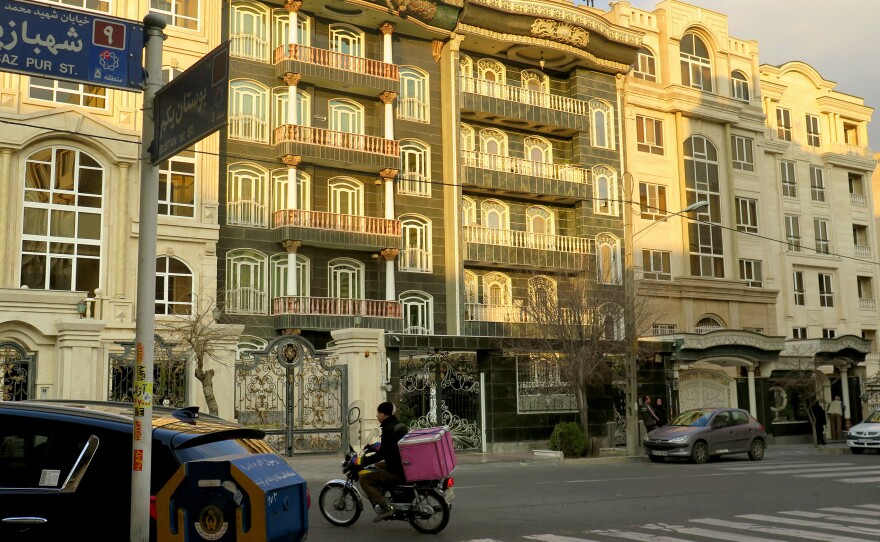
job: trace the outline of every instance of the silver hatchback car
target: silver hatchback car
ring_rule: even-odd
[[[685,411],[669,424],[656,428],[649,432],[643,442],[648,458],[654,462],[660,462],[668,457],[687,458],[698,464],[706,463],[710,458],[728,454],[746,453],[752,461],[762,460],[766,447],[766,428],[745,410],[734,408],[705,408]]]

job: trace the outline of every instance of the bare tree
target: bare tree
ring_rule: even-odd
[[[779,365],[783,370],[781,376],[776,381],[774,404],[770,410],[776,410],[790,405],[794,410],[804,409],[811,426],[813,445],[818,445],[818,436],[815,415],[813,411],[814,405],[819,404],[824,408],[824,388],[829,381],[818,371],[816,362],[811,353],[805,352],[801,355],[781,357]],[[797,354],[796,348],[789,351]],[[793,414],[797,414],[796,410]]]

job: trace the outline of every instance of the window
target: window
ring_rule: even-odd
[[[160,215],[194,218],[195,202],[195,172],[196,166],[194,149],[190,147],[177,155],[162,162],[159,166],[159,178],[158,211]]]
[[[843,125],[844,143],[851,145],[860,146],[859,132],[859,125],[844,121]]]
[[[802,306],[806,305],[806,292],[804,274],[802,271],[793,271],[793,284],[794,304],[798,306]]]
[[[193,273],[182,260],[172,257],[164,256],[156,259],[156,284],[155,293],[156,297],[155,314],[159,315],[184,314],[191,314],[193,306]]]
[[[400,271],[428,273],[432,272],[432,252],[431,248],[432,242],[431,223],[429,219],[413,215],[400,216],[403,241],[403,247],[400,254],[398,267]]]
[[[811,165],[809,169],[810,173],[811,191],[811,197],[812,201],[821,202],[825,202],[825,194],[824,171],[821,167]]]
[[[355,260],[346,258],[339,258],[330,261],[328,265],[329,275],[329,296],[338,299],[364,299],[364,264]]]
[[[521,91],[520,100],[524,103],[541,107],[549,107],[549,77],[543,73],[533,70],[523,70],[520,75],[521,81]]]
[[[400,169],[401,173],[398,179],[398,193],[417,196],[431,197],[430,156],[430,146],[416,140],[400,140],[401,164]]]
[[[786,141],[791,141],[791,125],[790,110],[776,107],[777,121],[777,135],[779,139]]]
[[[297,169],[292,184],[290,177],[290,169],[285,168],[272,171],[272,213],[287,210],[311,210],[311,177],[301,169]]]
[[[640,215],[642,219],[651,220],[661,220],[667,215],[666,194],[666,187],[662,185],[640,182],[639,185],[640,205],[641,211]]]
[[[509,230],[509,213],[507,205],[497,200],[484,200],[481,205],[481,224],[483,227],[495,230]]]
[[[754,171],[753,139],[740,136],[731,135],[732,163],[734,169],[746,171]]]
[[[477,225],[476,218],[476,205],[473,199],[463,196],[461,202],[461,222],[463,227]]]
[[[592,123],[591,138],[591,142],[594,147],[607,148],[614,148],[613,139],[612,107],[606,102],[599,100],[590,100],[590,116]]]
[[[528,234],[529,244],[532,248],[551,249],[555,249],[554,243],[555,235],[555,224],[553,212],[542,206],[530,206],[526,211],[526,226]]]
[[[164,16],[166,21],[169,25],[190,30],[198,30],[199,14],[199,0],[151,0],[151,5],[152,11],[155,11]]]
[[[403,313],[403,333],[407,334],[430,335],[434,335],[433,312],[433,297],[425,292],[417,291],[408,291],[400,294],[399,298],[402,305]]]
[[[820,138],[819,117],[810,114],[806,114],[807,141],[809,146],[816,147],[820,147]]]
[[[238,80],[230,83],[228,138],[261,143],[268,143],[269,95],[268,89],[257,83],[250,81]]]
[[[817,254],[830,254],[829,226],[829,221],[822,219],[814,219],[815,248]]]
[[[598,214],[613,215],[618,215],[616,172],[608,166],[595,166],[592,170],[592,175],[594,182],[593,194],[594,202],[594,212]]]
[[[749,198],[735,197],[736,209],[737,230],[743,232],[754,233],[758,233],[757,200]]]
[[[801,242],[799,222],[799,217],[794,215],[786,215],[784,218],[784,225],[787,243],[787,250],[790,252],[800,252],[801,248]]]
[[[25,168],[21,258],[21,285],[32,289],[51,290],[84,291],[91,298],[100,284],[100,264],[102,248],[104,168],[90,155],[76,149],[57,146],[42,149],[29,155],[25,161]]]
[[[330,179],[329,186],[330,212],[335,214],[344,215],[363,216],[363,185],[355,179],[342,177]]]
[[[268,344],[266,340],[255,336],[241,335],[236,346],[236,361],[240,361],[244,359],[252,359],[251,353],[255,351],[259,352],[265,349]]]
[[[664,155],[663,138],[663,124],[661,120],[651,118],[639,115],[636,116],[637,138],[637,149],[640,151],[658,155]]]
[[[824,273],[818,273],[819,293],[819,303],[820,307],[834,307],[834,297],[832,275]]]
[[[481,59],[477,61],[478,83],[478,87],[477,92],[482,95],[499,98],[506,97],[505,89],[506,85],[506,72],[504,67],[500,62],[489,59]]]
[[[762,268],[762,262],[757,260],[739,259],[740,279],[745,282],[748,287],[759,288],[763,287]]]
[[[785,197],[797,198],[797,187],[795,171],[795,163],[788,161],[780,161],[780,173],[782,184],[782,195]]]
[[[234,3],[231,8],[230,31],[230,55],[241,58],[263,62],[268,62],[270,58],[269,51],[270,38],[269,11],[259,4]]]
[[[711,63],[708,49],[702,39],[692,33],[688,33],[682,38],[680,46],[681,79],[683,85],[709,92],[713,91]]]
[[[863,179],[861,175],[850,173],[848,176],[848,183],[851,205],[863,207],[866,206],[866,198],[863,183]]]
[[[33,99],[49,101],[66,105],[72,105],[100,109],[106,109],[107,88],[96,86],[31,76],[29,86],[29,96]]]
[[[558,354],[541,355],[537,354],[516,356],[517,413],[522,414],[564,412],[577,412],[577,402],[575,392],[571,385],[565,379],[563,374],[565,363]]]
[[[266,258],[263,253],[248,249],[230,250],[226,256],[226,273],[225,312],[229,314],[266,314],[268,305],[267,301],[266,274]]]
[[[483,318],[480,320],[489,321],[502,322],[511,320],[512,296],[512,282],[509,276],[503,273],[495,272],[490,272],[483,276]]]
[[[633,66],[633,76],[637,78],[649,81],[656,82],[656,65],[655,58],[651,52],[645,48],[641,48],[638,53],[636,61]]]
[[[397,115],[399,119],[425,123],[430,123],[429,90],[428,74],[419,69],[408,67],[401,67],[399,71],[400,87],[400,96],[397,101]]]
[[[329,101],[329,129],[332,131],[356,134],[364,134],[364,107],[360,104],[351,100],[343,99],[333,99]]]
[[[868,227],[861,225],[852,225],[852,232],[855,256],[860,257],[864,257],[866,258],[871,256],[871,251],[870,242],[868,238]]]
[[[481,165],[483,168],[498,171],[505,171],[507,162],[505,158],[508,154],[507,135],[503,132],[496,129],[484,129],[479,132],[479,137]]]
[[[701,334],[707,333],[713,331],[724,329],[724,325],[720,321],[713,317],[705,317],[700,319],[696,325],[695,330],[696,333]]]
[[[306,92],[300,89],[296,90],[296,108],[294,117],[290,118],[289,103],[290,94],[289,87],[273,88],[273,104],[272,102],[273,111],[272,118],[274,127],[290,124],[302,126],[311,126],[311,96]]]
[[[875,303],[873,291],[872,278],[865,276],[857,276],[857,292],[860,305],[860,309],[867,310],[875,310]]]
[[[250,164],[231,164],[229,168],[227,184],[227,225],[251,226],[264,228],[268,226],[268,207],[267,203],[268,185],[268,171],[258,166]]]
[[[657,323],[652,325],[652,335],[660,335],[671,334],[676,333],[677,327],[675,324],[661,324]]]
[[[283,51],[288,51],[291,43],[290,36],[290,14],[285,10],[275,10],[273,14],[273,49],[277,49],[283,47]],[[311,40],[311,19],[301,12],[297,14],[297,27],[296,44],[306,47],[310,46]]]
[[[738,70],[731,73],[731,96],[735,99],[743,101],[748,103],[750,101],[750,97],[748,80],[744,73]]]
[[[522,173],[525,175],[530,175],[547,178],[554,178],[555,174],[553,167],[553,151],[551,143],[547,140],[541,137],[533,136],[526,136],[523,143],[525,160],[522,167]]]
[[[110,13],[111,0],[41,0],[45,3],[55,3],[68,6],[106,13]]]
[[[722,225],[719,173],[716,147],[708,140],[701,136],[693,136],[684,141],[686,194],[689,205],[697,201],[709,201],[709,206],[703,211],[696,212],[698,220],[688,221],[689,260],[691,275],[696,276],[723,278],[725,273],[724,268],[724,252],[722,238]]]
[[[620,253],[621,248],[619,239],[611,234],[603,233],[596,236],[596,245],[598,265],[598,281],[603,284],[621,284],[622,279]]]
[[[643,278],[650,280],[661,280],[672,281],[671,268],[671,252],[646,249],[642,251],[643,265]]]
[[[271,294],[272,299],[291,296],[300,297],[310,297],[310,260],[302,254],[279,253],[271,256],[270,260]],[[291,257],[292,255],[296,266],[295,283],[291,283],[292,277],[289,272]]]
[[[807,339],[807,327],[796,327],[792,329],[792,339]]]
[[[556,280],[544,275],[540,275],[528,279],[528,302],[537,315],[546,314],[550,317],[559,310],[558,299],[558,286]]]
[[[836,337],[836,330],[831,328],[823,328],[822,331],[822,338],[827,339],[832,339]]]
[[[355,27],[343,24],[330,24],[329,28],[330,50],[335,53],[352,57],[364,57],[364,33]],[[349,67],[349,62],[344,62],[345,67]]]

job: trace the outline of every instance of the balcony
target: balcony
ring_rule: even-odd
[[[368,251],[402,247],[401,225],[399,220],[315,211],[289,209],[275,212],[273,216],[273,227],[276,241],[295,240],[302,241],[304,245],[331,248]]]
[[[875,298],[863,298],[859,297],[859,306],[860,310],[872,311],[876,311]]]
[[[286,73],[302,73],[303,80],[321,87],[335,88],[350,93],[374,97],[381,92],[388,91],[399,93],[399,70],[397,65],[308,46],[298,45],[276,47],[274,55],[276,77],[283,78]]]
[[[238,115],[229,117],[228,124],[228,138],[232,140],[236,140],[254,143],[269,144],[269,127],[266,121],[257,116],[251,115]]]
[[[582,130],[589,115],[589,103],[585,101],[497,83],[467,76],[460,76],[462,120],[467,121],[478,120],[513,127],[528,129],[558,136],[568,137]]]
[[[317,165],[348,168],[375,174],[383,169],[397,169],[400,164],[399,141],[379,137],[306,126],[286,124],[276,127],[274,134],[274,145],[279,159],[286,155],[301,155],[304,161]]]
[[[400,251],[398,267],[398,271],[429,273],[433,272],[432,259],[432,252],[419,248],[407,248]]]
[[[477,226],[463,226],[463,236],[466,246],[465,263],[525,269],[535,269],[555,271],[579,271],[584,269],[584,259],[593,253],[593,240],[587,238],[544,234],[520,231],[493,229]]]
[[[871,258],[871,247],[864,245],[854,245],[854,256],[861,258]]]
[[[250,287],[241,288],[226,290],[225,295],[225,299],[224,312],[228,314],[241,314],[264,315],[267,313],[268,305],[268,295],[263,291],[259,289]]]
[[[318,297],[287,296],[272,299],[272,313],[276,329],[310,329],[329,330],[352,327],[360,327],[386,330],[390,332],[400,332],[402,327],[402,307],[400,301],[389,301],[366,299],[357,299]]]
[[[520,196],[526,194],[532,197],[542,198],[563,203],[571,203],[592,198],[589,170],[569,164],[555,164],[466,150],[461,153],[464,170],[462,180],[464,186],[492,194],[500,193]]]
[[[866,197],[864,194],[854,193],[850,193],[850,200],[852,206],[861,207],[866,207]]]
[[[872,150],[864,146],[844,143],[830,143],[823,146],[821,155],[824,160],[833,165],[857,169],[868,172],[873,172],[876,165],[872,157]]]

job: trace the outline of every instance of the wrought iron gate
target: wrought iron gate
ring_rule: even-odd
[[[241,360],[236,365],[236,417],[241,424],[261,428],[267,435],[266,440],[280,453],[292,456],[294,452],[335,452],[347,448],[348,442],[347,432],[343,431],[345,407],[347,403],[347,367],[330,365],[325,356],[317,354],[312,344],[298,335],[284,335],[273,340],[263,351],[243,351]]]
[[[9,400],[14,401],[30,399],[32,382],[30,376],[32,372],[35,355],[27,354],[23,347],[14,342],[0,342],[0,400]]]
[[[155,335],[154,356],[154,370],[153,405],[185,408],[190,404],[187,396],[186,371],[187,353],[174,354],[173,349],[178,343],[166,343],[159,335]],[[133,388],[135,380],[136,359],[135,358],[136,350],[134,341],[116,343],[124,348],[122,353],[110,353],[108,400],[112,401],[133,402]]]
[[[482,436],[480,414],[481,391],[475,353],[470,352],[440,353],[410,356],[400,360],[400,401],[403,414],[409,418],[411,427],[430,427],[440,425],[449,426],[456,449],[476,449],[482,446]]]

